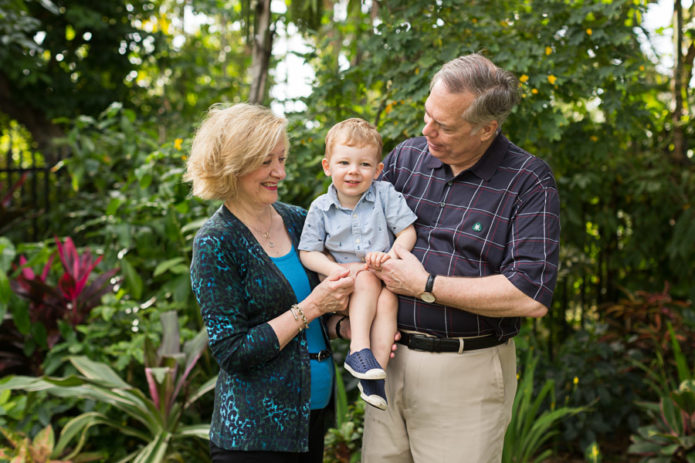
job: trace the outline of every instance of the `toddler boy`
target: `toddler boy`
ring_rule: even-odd
[[[348,267],[355,279],[355,287],[348,306],[351,334],[350,350],[345,361],[344,368],[361,381],[358,386],[362,398],[371,405],[381,409],[387,408],[384,385],[385,371],[396,331],[397,297],[383,286],[381,282],[367,267],[380,268],[381,264],[393,256],[391,249],[395,243],[411,251],[417,238],[413,224],[418,218],[409,208],[404,198],[390,183],[376,180],[383,169],[381,136],[373,125],[359,118],[351,118],[337,124],[330,129],[326,137],[325,157],[322,161],[324,172],[333,179],[327,193],[318,197],[311,205],[304,226],[299,246],[301,260],[305,267],[324,275]]]

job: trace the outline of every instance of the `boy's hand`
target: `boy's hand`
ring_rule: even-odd
[[[355,262],[353,263],[348,263],[338,264],[344,269],[349,269],[351,277],[356,278],[359,273],[363,271],[367,270],[367,266],[363,263],[359,262]]]
[[[373,269],[380,270],[383,263],[390,259],[390,255],[386,253],[382,252],[369,252],[365,257],[365,262],[368,268]]]

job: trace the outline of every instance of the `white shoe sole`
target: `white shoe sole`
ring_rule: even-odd
[[[360,379],[371,380],[386,379],[386,372],[382,369],[373,369],[366,371],[368,372],[362,373],[358,372],[353,369],[346,363],[343,364],[344,368],[353,376]]]
[[[361,383],[358,383],[358,388],[360,392],[360,397],[366,402],[372,406],[381,410],[386,410],[388,406],[387,402],[381,397],[376,395],[367,396],[364,392]]]

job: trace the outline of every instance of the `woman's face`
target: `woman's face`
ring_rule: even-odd
[[[285,166],[286,157],[285,154],[285,141],[281,139],[278,143],[266,157],[262,166],[257,169],[239,177],[238,182],[238,192],[237,201],[252,204],[265,205],[275,203],[278,199],[278,184],[286,177]]]

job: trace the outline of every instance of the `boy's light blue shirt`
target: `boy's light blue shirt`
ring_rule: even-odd
[[[386,252],[390,250],[396,235],[416,221],[417,217],[410,209],[401,193],[397,192],[391,183],[383,181],[374,181],[370,187],[361,197],[354,209],[348,209],[341,206],[334,185],[330,185],[327,193],[320,196],[312,202],[303,229],[298,250],[323,252],[326,248],[338,263],[362,262],[367,253],[377,251]]]

